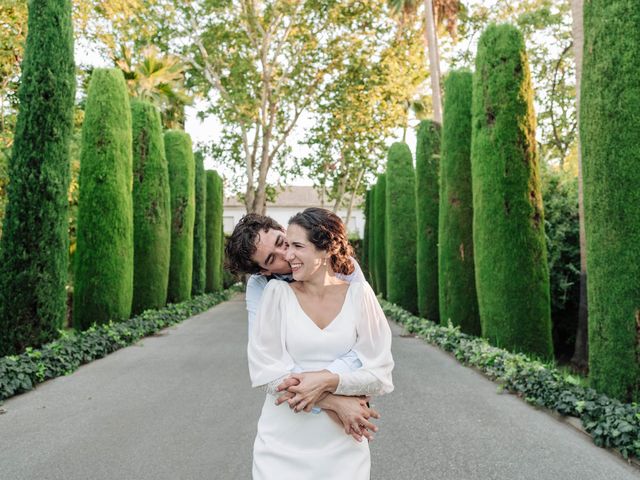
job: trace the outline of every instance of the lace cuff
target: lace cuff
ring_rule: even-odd
[[[384,394],[384,386],[382,382],[369,371],[361,370],[356,371],[344,374],[339,374],[339,382],[335,392],[336,395],[353,396],[366,395],[380,395]]]
[[[266,384],[258,386],[257,388],[266,393],[277,397],[280,392],[277,392],[277,386],[281,384],[290,374],[286,374]]]

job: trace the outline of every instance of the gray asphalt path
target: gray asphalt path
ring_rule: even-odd
[[[251,450],[263,395],[250,389],[246,364],[246,319],[243,296],[238,297],[150,338],[83,367],[70,376],[48,381],[33,391],[5,401],[6,414],[0,416],[0,480],[130,480],[238,480],[250,478]],[[474,371],[460,366],[448,355],[414,338],[400,337],[401,329],[394,325],[395,393],[374,401],[384,417],[378,422],[381,429],[372,445],[372,480],[560,479],[601,480],[640,479],[638,471],[610,453],[594,446],[587,437],[511,395],[496,393],[496,386]]]

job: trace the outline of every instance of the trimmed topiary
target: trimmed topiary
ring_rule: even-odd
[[[376,187],[374,184],[369,191],[369,211],[367,223],[369,224],[368,229],[368,244],[367,248],[368,264],[368,280],[374,291],[378,291],[376,278],[375,267],[375,214],[376,192]]]
[[[207,227],[207,265],[206,288],[206,292],[215,292],[221,290],[223,286],[223,272],[222,268],[223,254],[223,236],[222,227],[223,205],[223,189],[222,180],[216,171],[206,170],[207,182],[207,204],[206,213],[207,217],[206,221]]]
[[[440,318],[438,301],[438,235],[439,197],[438,172],[440,161],[440,125],[430,120],[424,120],[420,122],[417,135],[416,158],[416,210],[417,234],[416,243],[417,301],[419,315],[438,323]]]
[[[193,259],[193,235],[195,216],[195,164],[192,149],[191,137],[183,131],[169,130],[164,135],[166,156],[168,161],[171,198],[171,244],[170,267],[167,301],[171,303],[178,303],[191,298]]]
[[[135,100],[131,102],[132,116],[133,156],[133,210],[134,232],[134,272],[132,313],[137,314],[147,309],[162,308],[166,304],[171,243],[170,225],[171,221],[169,178],[160,114],[157,108],[150,103]]]
[[[385,213],[386,209],[386,173],[379,175],[375,190],[374,216],[374,229],[373,233],[375,237],[374,244],[375,277],[377,288],[376,292],[387,298],[387,277],[386,254],[386,217]]]
[[[516,351],[522,351],[550,360],[553,356],[550,315],[549,278],[544,231],[544,223],[535,135],[535,120],[530,73],[522,34],[516,27],[509,25],[490,25],[479,40],[473,84],[472,131],[473,238],[474,244],[476,285],[483,334],[494,345]]]
[[[396,142],[390,148],[388,154],[386,182],[386,204],[385,208],[386,238],[387,300],[417,314],[416,257],[416,238],[417,234],[416,217],[415,175],[411,153],[408,146],[402,142]]]
[[[369,251],[368,253],[370,238],[369,240],[370,217],[370,201],[371,191],[367,190],[365,193],[364,212],[364,231],[362,241],[362,252],[360,260],[361,266],[365,279],[369,279]]]
[[[640,370],[638,366],[640,317],[640,179],[638,171],[640,164],[640,86],[638,79],[640,68],[638,49],[640,42],[640,4],[633,0],[590,0],[584,2],[584,59],[581,91],[580,136],[582,147],[586,239],[587,279],[589,310],[589,371],[592,384],[598,390],[623,400],[640,400]]]
[[[192,291],[192,295],[199,295],[205,293],[206,277],[206,176],[204,168],[204,158],[202,152],[199,151],[194,154],[195,166],[195,200],[196,204],[194,228],[194,238]]]
[[[75,90],[75,71],[71,14],[72,6],[70,0],[50,1],[39,0],[29,3],[28,29],[18,98],[20,106],[16,125],[12,155],[8,167],[9,184],[7,190],[7,202],[0,252],[0,356],[17,353],[29,346],[36,347],[58,337],[58,330],[62,328],[66,314],[66,285],[69,242],[68,235],[68,206],[67,193],[70,180],[69,148],[73,122],[73,109]]]
[[[454,325],[459,326],[463,332],[474,335],[481,335],[481,330],[476,291],[473,246],[473,207],[471,173],[471,129],[472,73],[468,71],[451,71],[445,82],[445,96],[440,171],[440,181],[439,256],[438,268],[439,284],[439,306],[442,323],[446,324],[449,320]]]
[[[82,132],[82,149],[80,165],[77,228],[77,245],[75,255],[75,278],[73,314],[75,328],[83,330],[95,323],[99,324],[130,318],[133,292],[133,250],[132,181],[132,133],[130,104],[123,73],[118,69],[95,69],[92,74],[87,96],[85,117]]]

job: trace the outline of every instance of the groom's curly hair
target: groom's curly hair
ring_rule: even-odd
[[[239,221],[228,240],[225,249],[225,268],[234,274],[253,274],[261,272],[260,265],[251,259],[257,249],[256,242],[259,236],[260,232],[267,232],[271,229],[285,231],[280,224],[270,217],[258,214],[246,214]]]
[[[328,210],[322,208],[310,207],[290,218],[289,224],[295,224],[303,228],[307,231],[308,239],[317,249],[326,251],[331,254],[330,261],[332,269],[335,273],[346,275],[352,274],[355,268],[351,259],[354,255],[354,251],[348,240],[346,228],[339,216]]]

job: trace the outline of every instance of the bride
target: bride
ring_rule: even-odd
[[[345,480],[368,480],[370,475],[369,431],[376,430],[365,415],[340,418],[345,428],[331,418],[332,403],[346,396],[379,395],[393,391],[391,373],[394,364],[391,353],[391,333],[385,317],[369,284],[365,282],[347,283],[336,278],[336,273],[349,274],[353,268],[351,260],[352,251],[342,221],[334,213],[318,208],[309,208],[291,218],[287,231],[288,250],[287,258],[292,268],[294,283],[272,279],[265,289],[248,346],[248,359],[252,385],[267,392],[258,426],[253,455],[253,480],[314,480],[318,479]],[[355,351],[363,366],[349,373],[335,374],[323,368],[350,350]],[[302,367],[303,373],[293,373],[296,365]],[[317,406],[325,410],[314,415]],[[286,402],[290,408],[281,405]]]

